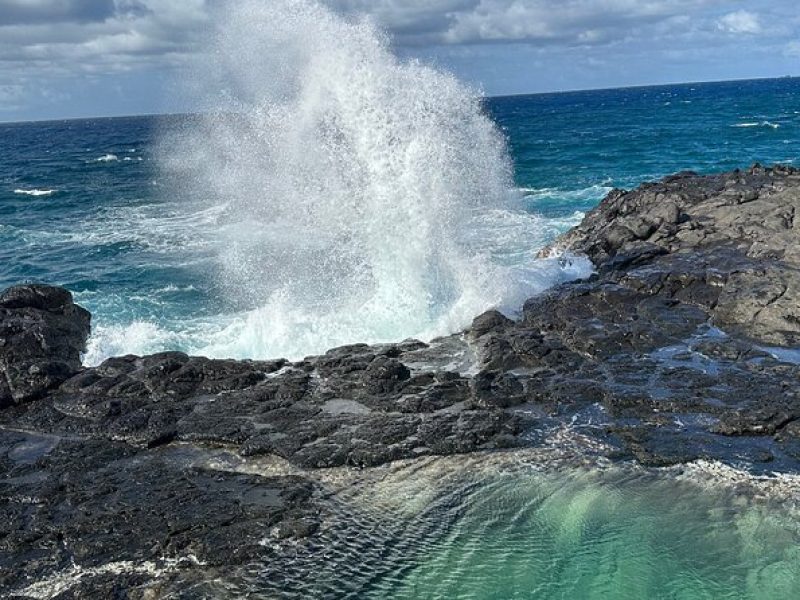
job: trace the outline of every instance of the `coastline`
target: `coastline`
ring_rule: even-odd
[[[771,496],[785,503],[798,497],[800,464],[800,398],[796,390],[800,364],[794,353],[800,342],[800,269],[795,212],[800,206],[800,169],[755,167],[706,177],[684,172],[627,192],[615,190],[575,228],[556,241],[558,252],[586,254],[598,269],[591,279],[559,285],[527,301],[519,322],[492,311],[478,316],[467,331],[425,344],[411,340],[377,346],[354,344],[296,362],[215,360],[172,352],[143,357],[116,357],[90,369],[79,364],[89,331],[89,316],[60,288],[25,286],[0,293],[3,339],[0,360],[6,384],[0,391],[0,442],[4,475],[0,482],[12,544],[0,566],[0,585],[24,597],[38,597],[25,582],[57,577],[79,564],[89,571],[66,586],[98,597],[118,584],[145,591],[157,585],[184,585],[210,566],[222,570],[262,560],[267,546],[276,569],[298,544],[313,544],[337,528],[329,499],[354,485],[368,499],[374,474],[429,470],[428,485],[453,470],[464,473],[531,455],[527,465],[588,464],[715,481],[752,497]],[[475,370],[457,368],[471,352],[478,360]],[[162,558],[179,566],[163,571],[149,566]],[[264,459],[284,465],[272,472],[261,467]],[[136,567],[103,570],[108,564]],[[345,485],[332,485],[338,473]],[[48,550],[31,554],[31,545]]]

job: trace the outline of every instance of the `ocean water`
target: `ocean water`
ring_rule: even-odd
[[[476,485],[459,487],[453,505],[439,504],[436,513],[449,505],[453,524],[443,534],[434,527],[418,546],[413,558],[392,555],[393,565],[362,597],[408,599],[422,598],[571,599],[657,600],[736,599],[761,600],[797,597],[800,592],[800,524],[785,497],[756,499],[717,480],[712,472],[656,473],[632,469],[575,467],[540,473],[536,469],[482,474]]]
[[[196,118],[180,116],[147,116],[139,117],[0,124],[0,286],[31,280],[66,285],[93,314],[94,334],[86,361],[93,364],[110,355],[175,349],[241,357],[277,354],[257,335],[246,338],[228,331],[233,323],[267,330],[274,326],[267,314],[262,322],[247,320],[262,305],[269,291],[245,285],[240,277],[270,279],[270,273],[245,268],[238,279],[230,276],[231,241],[217,232],[233,223],[230,206],[218,201],[197,202],[203,192],[179,182],[168,161],[182,157],[169,154],[164,141],[195,126]],[[465,203],[464,212],[480,212],[479,247],[497,263],[514,267],[521,276],[538,277],[531,285],[511,293],[513,302],[561,277],[558,266],[530,270],[538,249],[575,223],[613,187],[627,188],[684,169],[707,172],[746,166],[754,162],[798,164],[800,152],[800,79],[786,79],[696,84],[494,98],[485,99],[483,108],[505,136],[513,163],[513,196],[504,206]],[[420,334],[415,322],[366,337],[387,340]],[[313,326],[307,353],[324,350],[325,335],[316,346]],[[213,345],[221,334],[231,335],[235,343]],[[356,328],[351,339],[330,338],[331,342],[360,341]],[[249,232],[248,245],[259,244],[258,232]],[[451,323],[453,329],[466,324],[467,314]],[[581,268],[573,267],[565,276],[581,275]],[[424,211],[424,194],[413,208]],[[283,246],[281,260],[294,261]],[[345,229],[360,217],[351,214]],[[388,265],[397,264],[398,256],[390,255]],[[386,293],[402,295],[401,286]],[[248,237],[233,227],[233,236]]]

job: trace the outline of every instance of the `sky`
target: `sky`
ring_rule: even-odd
[[[500,95],[669,83],[800,75],[800,13],[794,0],[318,0],[348,16],[366,14],[388,32],[394,51],[403,58],[415,58],[451,71],[489,95]],[[204,50],[214,24],[212,14],[237,0],[0,0],[0,121],[175,112],[188,109],[171,91],[187,68]]]

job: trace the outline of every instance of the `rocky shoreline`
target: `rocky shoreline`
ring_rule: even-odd
[[[351,345],[296,362],[213,360],[174,352],[113,358],[94,368],[82,368],[79,360],[90,331],[90,317],[64,289],[38,285],[17,286],[0,293],[0,503],[6,517],[0,524],[0,589],[5,597],[155,598],[252,561],[280,561],[284,550],[301,539],[311,544],[326,528],[324,492],[309,473],[331,467],[369,468],[404,459],[518,448],[553,447],[567,431],[583,439],[586,452],[657,468],[710,459],[760,472],[800,473],[800,228],[794,217],[800,206],[800,169],[758,166],[712,176],[681,173],[630,191],[614,190],[573,230],[561,237],[549,251],[589,256],[598,270],[592,278],[558,286],[528,301],[518,321],[492,311],[477,317],[468,331],[426,344],[413,340],[377,346]],[[235,461],[279,461],[286,467],[276,475],[207,466],[221,454]],[[68,583],[39,596],[34,583],[58,574],[73,574]],[[206,598],[201,586],[181,598]]]

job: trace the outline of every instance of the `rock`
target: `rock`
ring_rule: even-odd
[[[555,245],[558,249],[587,254],[600,270],[620,273],[635,263],[648,265],[648,271],[677,274],[676,256],[685,256],[701,268],[692,270],[705,279],[709,295],[718,299],[711,311],[712,320],[719,326],[739,330],[751,337],[767,343],[794,345],[800,341],[800,253],[794,216],[800,208],[797,171],[790,167],[765,168],[755,164],[750,170],[702,177],[686,174],[643,186],[631,192],[614,191],[588,214],[583,223],[559,239]],[[730,197],[738,198],[736,203],[727,202]]]
[[[483,346],[483,360],[493,364],[531,364],[529,358],[513,351],[509,342],[518,332],[546,348],[564,348],[573,355],[521,379],[527,389],[539,389],[534,401],[558,411],[595,402],[604,408],[614,438],[634,457],[647,464],[670,464],[700,457],[727,460],[748,457],[754,462],[784,454],[775,444],[794,449],[794,425],[800,417],[800,395],[795,387],[800,370],[796,361],[771,359],[768,346],[795,347],[800,340],[800,256],[794,216],[800,205],[800,171],[789,167],[767,168],[756,165],[749,170],[710,176],[679,174],[629,192],[614,190],[580,225],[557,240],[554,248],[589,255],[599,273],[588,281],[562,285],[526,302],[523,321],[496,329],[499,340]],[[784,467],[795,471],[798,465],[790,460]],[[771,442],[752,442],[768,436],[776,438]]]
[[[12,287],[0,293],[0,385],[0,407],[32,400],[42,396],[81,369],[80,353],[84,350],[90,327],[90,314],[84,309],[74,304],[70,293],[65,289],[51,286],[30,284]]]
[[[272,528],[282,530],[282,538],[299,539],[313,534],[318,523],[311,501],[314,485],[303,477],[247,474],[213,468],[214,454],[200,450],[188,453],[177,447],[153,451],[139,450],[123,442],[48,438],[0,430],[0,463],[4,471],[0,481],[0,501],[4,517],[0,522],[3,549],[0,553],[0,589],[9,590],[20,588],[50,572],[69,572],[78,564],[83,572],[78,578],[88,589],[74,597],[105,597],[104,565],[120,564],[125,586],[138,587],[154,579],[162,571],[179,570],[185,578],[193,571],[210,572],[219,567],[230,569],[268,554],[262,542]],[[149,565],[139,573],[125,573],[124,564]],[[28,461],[18,449],[27,447],[35,450]]]
[[[470,328],[470,333],[474,338],[478,338],[488,332],[500,329],[509,324],[514,323],[497,310],[490,310],[480,315],[474,319]]]
[[[86,569],[64,597],[111,597],[130,587],[134,597],[158,597],[220,576],[250,561],[282,573],[301,547],[326,548],[344,514],[330,491],[315,482],[316,470],[337,467],[371,468],[401,459],[565,443],[615,459],[632,459],[649,466],[673,465],[701,458],[748,465],[755,471],[799,472],[800,464],[800,242],[794,216],[800,205],[800,170],[756,165],[748,170],[705,176],[684,172],[630,191],[614,190],[574,229],[555,241],[555,249],[588,255],[597,272],[586,280],[562,284],[526,301],[518,321],[491,310],[479,316],[466,331],[429,342],[344,346],[297,362],[213,360],[174,352],[113,358],[94,368],[80,368],[79,355],[88,334],[89,317],[63,289],[21,285],[0,294],[0,364],[4,375],[0,389],[0,507],[7,519],[0,523],[0,587],[23,590],[26,581],[62,574],[77,563]],[[149,567],[115,574],[90,569],[122,561]]]

